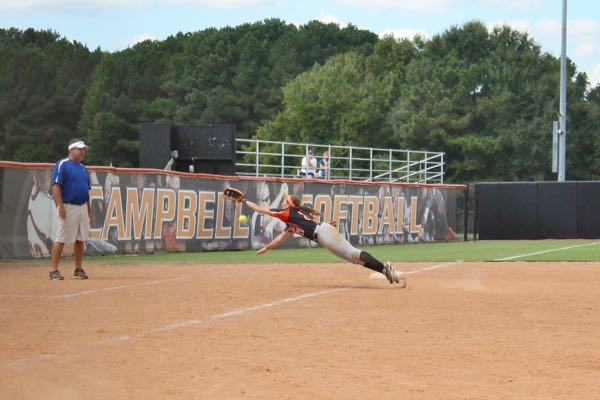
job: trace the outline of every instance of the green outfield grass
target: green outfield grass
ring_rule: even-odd
[[[471,261],[600,261],[600,240],[528,240],[518,241],[509,240],[505,241],[482,241],[435,243],[428,243],[376,246],[361,246],[377,258],[397,262],[409,262],[432,261],[439,262],[460,260]],[[344,262],[321,247],[311,249],[279,249],[273,250],[262,256],[256,256],[256,250],[199,252],[195,253],[161,253],[142,255],[108,256],[86,257],[85,264],[108,263],[115,264],[142,263],[205,264],[232,263],[310,263]],[[12,260],[11,262],[48,263],[50,260]]]
[[[495,261],[503,258],[521,256],[513,259],[515,261],[600,261],[600,241],[580,240],[552,240],[514,241],[481,241],[438,243],[423,243],[399,245],[367,246],[361,247],[380,259],[398,262],[445,261],[463,260],[468,261]],[[260,262],[269,263],[279,262],[290,263],[305,263],[344,262],[321,247],[311,249],[279,249],[273,250],[262,256],[256,256],[256,251],[240,251],[158,254],[133,256],[101,257],[88,258],[90,262],[144,263],[254,263]]]

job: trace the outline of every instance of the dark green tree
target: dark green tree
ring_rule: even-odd
[[[600,180],[600,84],[586,93],[587,83],[587,77],[580,75],[578,79],[570,86],[571,90],[568,94],[567,127],[566,176],[567,180]]]
[[[81,105],[87,93],[91,72],[101,57],[100,51],[91,52],[80,43],[68,41],[52,31],[37,31],[30,29],[23,31],[16,29],[0,29],[0,159],[22,161],[53,162],[67,153],[66,145],[70,139],[76,136],[76,126],[80,119]]]
[[[555,180],[557,175],[551,173],[551,125],[558,117],[559,59],[542,51],[532,38],[507,26],[490,30],[477,21],[454,27],[430,39],[396,40],[390,36],[379,39],[372,32],[313,21],[299,27],[274,18],[257,23],[174,35],[163,41],[146,41],[119,52],[90,51],[79,43],[68,41],[52,31],[0,29],[0,159],[52,162],[66,152],[65,143],[74,136],[82,136],[93,145],[88,162],[121,166],[137,166],[138,126],[143,122],[182,124],[235,123],[239,137],[258,137],[263,139],[446,152],[446,182],[489,180]],[[568,65],[567,180],[600,179],[600,87],[590,88],[586,76],[570,61]]]
[[[392,110],[391,117],[397,147],[446,152],[447,180],[453,182],[481,180],[539,180],[552,178],[550,162],[551,138],[551,122],[555,117],[558,106],[556,91],[558,87],[558,63],[555,57],[541,53],[540,48],[527,34],[515,31],[508,27],[499,27],[490,32],[480,22],[470,22],[461,27],[454,27],[425,43],[423,49],[408,67],[407,77],[403,92]],[[572,68],[569,76],[576,79],[575,72]]]
[[[365,58],[355,53],[350,53],[331,58],[324,66],[317,65],[307,72],[300,75],[284,88],[284,99],[285,109],[270,122],[265,124],[258,133],[257,137],[272,140],[282,140],[290,142],[299,142],[376,147],[384,147],[388,145],[391,131],[386,122],[386,114],[389,108],[389,98],[390,82],[378,79],[373,75],[366,72]]]
[[[86,100],[79,129],[82,134],[89,135],[97,152],[93,156],[95,161],[102,163],[112,162],[118,166],[137,165],[137,128],[140,122],[195,124],[234,123],[239,137],[251,137],[262,123],[272,118],[281,108],[283,96],[282,87],[299,73],[315,65],[324,63],[328,57],[349,51],[370,52],[377,39],[376,35],[352,26],[341,28],[333,24],[324,24],[314,21],[299,28],[277,19],[270,19],[262,22],[218,29],[213,28],[187,34],[179,34],[161,42],[144,42],[124,51],[111,54],[99,66],[93,77],[89,95]]]

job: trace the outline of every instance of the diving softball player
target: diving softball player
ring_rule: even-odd
[[[334,226],[328,223],[317,223],[313,221],[314,215],[321,215],[317,211],[301,204],[301,200],[296,196],[288,195],[282,204],[282,209],[267,209],[245,199],[242,200],[248,207],[257,212],[278,218],[287,224],[287,229],[265,246],[258,251],[256,255],[261,255],[272,249],[276,248],[292,235],[297,234],[314,241],[337,256],[354,264],[359,264],[384,275],[391,284],[398,283],[402,280],[405,286],[407,278],[398,276],[390,262],[381,262],[365,251],[360,250],[352,246],[346,239],[342,237]]]

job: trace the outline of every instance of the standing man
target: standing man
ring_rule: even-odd
[[[89,192],[91,188],[89,175],[85,166],[81,163],[86,153],[89,148],[82,139],[72,139],[68,146],[68,157],[58,161],[52,172],[52,190],[58,213],[58,225],[57,236],[52,249],[52,263],[49,278],[53,280],[64,280],[58,268],[65,244],[74,243],[73,253],[75,270],[73,275],[77,279],[87,279],[88,277],[82,267],[84,243],[88,238],[91,219],[91,208],[89,200]]]

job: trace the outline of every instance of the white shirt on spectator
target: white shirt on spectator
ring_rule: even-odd
[[[307,175],[312,174],[314,177],[316,173],[317,163],[317,159],[312,154],[308,154],[308,156],[303,157],[301,164],[302,168],[301,169],[301,173]]]

